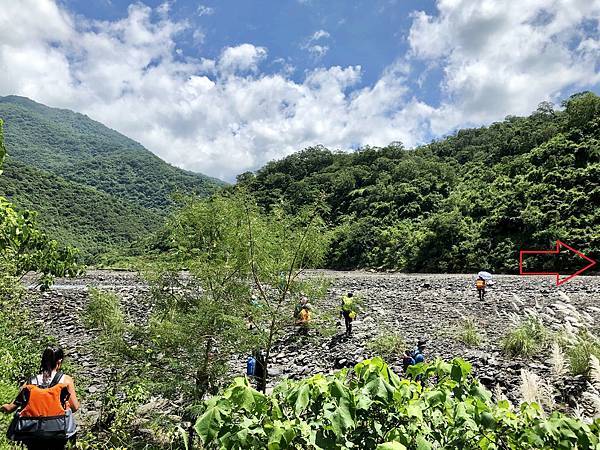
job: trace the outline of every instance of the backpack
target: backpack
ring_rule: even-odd
[[[32,379],[24,386],[21,393],[24,399],[24,405],[15,414],[7,432],[8,440],[25,442],[36,440],[66,440],[76,433],[76,424],[71,410],[66,407],[69,396],[67,385],[59,382],[64,374],[58,371],[49,384],[34,384]]]
[[[480,290],[485,288],[486,282],[485,284],[485,280],[481,279],[477,279],[476,282],[476,288]]]
[[[304,324],[308,323],[310,320],[310,312],[308,309],[304,308],[302,309],[301,310],[299,316],[299,321]]]
[[[254,376],[256,372],[256,359],[252,356],[250,356],[247,361],[247,369],[246,374],[249,376]]]

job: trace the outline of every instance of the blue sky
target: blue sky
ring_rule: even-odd
[[[269,60],[261,69],[268,74],[281,70],[280,58],[297,69],[289,76],[296,81],[302,81],[305,71],[324,66],[362,65],[363,73],[360,85],[367,85],[376,82],[383,70],[397,58],[408,51],[407,38],[411,23],[410,14],[417,9],[433,13],[436,5],[431,1],[374,0],[269,0],[235,0],[203,1],[178,0],[170,5],[170,15],[174,20],[188,21],[191,27],[177,37],[177,44],[187,56],[217,58],[223,48],[248,43],[269,49]],[[99,0],[95,1],[67,0],[63,3],[70,10],[89,18],[113,21],[127,17],[130,2],[121,0]],[[330,33],[328,37],[320,39],[314,43],[329,47],[327,53],[320,58],[312,57],[306,47],[311,36],[320,30]],[[143,3],[156,9],[163,4],[163,0],[148,0]],[[198,29],[204,34],[204,42],[199,44],[193,35]],[[431,99],[435,100],[435,79],[430,89],[423,89],[424,93],[432,92]]]
[[[522,0],[510,3],[496,0],[442,0],[420,1],[390,0],[335,0],[237,1],[143,0],[135,3],[119,0],[22,0],[5,4],[0,10],[0,95],[21,94],[44,104],[77,110],[129,136],[174,165],[232,181],[241,172],[258,169],[267,162],[316,144],[347,151],[366,145],[381,146],[400,140],[408,148],[445,136],[462,127],[486,125],[510,115],[528,115],[542,100],[558,103],[574,92],[585,90],[600,91],[600,0]]]

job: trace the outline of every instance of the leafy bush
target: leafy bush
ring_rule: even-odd
[[[84,314],[84,321],[86,325],[91,328],[97,328],[107,335],[116,334],[122,332],[125,326],[124,318],[121,309],[120,301],[118,297],[115,293],[94,289],[90,289],[90,299]]]
[[[465,318],[461,323],[457,331],[456,338],[461,342],[470,347],[476,347],[481,344],[482,338],[476,324],[475,320],[472,318]]]
[[[588,376],[590,369],[590,358],[593,355],[600,359],[600,343],[592,334],[587,331],[582,331],[576,335],[576,339],[566,347],[566,354],[568,359],[571,372],[574,375],[583,375]]]
[[[390,360],[397,357],[402,354],[405,349],[405,340],[400,334],[390,330],[386,330],[381,332],[378,336],[367,344],[367,349],[374,355],[379,356],[386,360]]]
[[[503,338],[502,343],[502,348],[505,353],[515,356],[530,356],[535,354],[542,350],[548,339],[548,331],[540,320],[534,317],[528,317],[520,324]]]
[[[413,366],[409,369],[410,379],[400,379],[379,357],[356,365],[354,370],[343,370],[331,376],[318,375],[298,382],[284,381],[275,388],[272,395],[266,396],[251,388],[246,378],[237,378],[224,393],[205,402],[203,412],[194,425],[205,449],[231,449],[254,448],[285,449],[311,448],[316,449],[431,449],[435,448],[458,449],[549,449],[595,448],[599,443],[600,420],[587,424],[555,412],[546,418],[538,403],[524,404],[515,412],[507,400],[492,403],[490,393],[471,377],[471,365],[457,358],[450,363],[437,360],[434,364]]]

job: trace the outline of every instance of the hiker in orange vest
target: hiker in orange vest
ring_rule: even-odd
[[[480,275],[476,280],[475,284],[478,294],[480,302],[481,301],[485,300],[484,299],[485,294],[486,282]]]
[[[296,323],[300,326],[299,330],[301,335],[308,335],[309,327],[309,323],[311,319],[311,311],[310,313],[311,306],[308,302],[302,306]]]
[[[63,349],[48,348],[42,353],[41,368],[41,373],[29,379],[22,387],[16,399],[12,402],[1,406],[1,411],[8,414],[16,412],[7,434],[10,440],[24,443],[28,450],[60,450],[64,449],[68,440],[75,440],[76,426],[72,413],[78,410],[80,406],[75,389],[73,379],[60,371],[64,357]]]

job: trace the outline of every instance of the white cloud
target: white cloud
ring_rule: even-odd
[[[316,41],[323,38],[328,38],[330,37],[330,33],[322,29],[320,29],[313,34],[310,39],[312,41]]]
[[[316,31],[309,37],[306,40],[300,47],[301,48],[309,52],[314,61],[320,60],[329,50],[329,46],[322,43],[317,42],[321,40],[330,38],[330,33],[322,29]]]
[[[204,5],[203,6],[202,4],[198,6],[197,11],[198,16],[203,17],[201,16],[206,16],[214,14],[215,11],[214,8]]]
[[[414,57],[438,63],[444,72],[443,92],[445,100],[432,116],[432,130],[438,134],[466,123],[479,124],[497,120],[509,114],[527,114],[542,100],[556,101],[565,95],[564,90],[574,87],[580,89],[600,82],[598,67],[600,60],[598,25],[600,6],[600,0],[521,0],[510,5],[493,0],[438,0],[439,14],[435,17],[422,12],[414,14],[409,39]]]
[[[223,73],[228,74],[240,71],[250,71],[257,72],[259,63],[265,59],[267,55],[267,50],[263,47],[257,47],[251,44],[246,43],[235,47],[228,47],[224,49],[217,64]]]
[[[493,1],[440,0],[438,16],[415,13],[410,34],[411,56],[391,65],[371,87],[361,85],[361,66],[325,67],[309,71],[301,82],[288,78],[293,69],[285,59],[268,62],[268,50],[248,43],[223,49],[218,58],[190,58],[178,53],[177,35],[188,26],[139,3],[130,6],[127,17],[116,21],[88,21],[69,14],[52,0],[25,0],[9,3],[0,8],[0,95],[24,95],[51,106],[65,107],[80,111],[137,140],[164,159],[179,166],[232,180],[240,172],[256,169],[268,161],[320,142],[330,148],[349,149],[357,145],[383,145],[397,140],[411,146],[429,139],[431,129],[440,135],[463,123],[486,123],[514,113],[529,113],[541,100],[557,98],[572,86],[586,87],[598,82],[599,50],[599,0],[539,2],[526,0],[509,8],[498,8]],[[421,75],[410,68],[415,59],[424,60],[428,67],[437,65],[443,72],[443,101],[438,108],[426,104],[407,87]],[[325,46],[326,30],[318,30],[308,38],[317,37],[313,44]],[[279,73],[267,75],[259,70],[271,63],[283,67]]]
[[[322,58],[329,50],[329,46],[314,44],[316,45],[311,45],[305,48],[309,51],[309,52],[313,58],[317,59],[317,60]]]
[[[195,44],[200,45],[204,43],[205,41],[206,36],[205,32],[201,29],[197,28],[199,29],[195,29],[192,35],[193,40]]]

